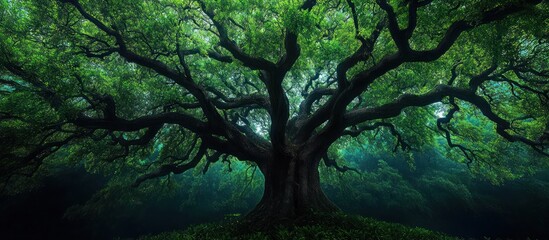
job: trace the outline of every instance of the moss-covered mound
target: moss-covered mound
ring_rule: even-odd
[[[317,215],[297,220],[289,224],[281,224],[273,227],[269,230],[253,231],[246,230],[245,223],[237,221],[219,224],[204,224],[191,227],[183,231],[166,232],[158,235],[142,237],[141,240],[164,240],[217,239],[221,240],[230,239],[254,240],[273,239],[333,239],[335,240],[344,239],[427,239],[431,240],[438,239],[457,239],[438,232],[436,232],[416,227],[409,227],[398,224],[390,223],[385,222],[363,217],[341,214],[331,214],[329,215]]]

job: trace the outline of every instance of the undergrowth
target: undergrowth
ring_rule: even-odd
[[[182,231],[165,232],[157,235],[144,236],[139,240],[201,240],[205,239],[226,240],[232,239],[247,240],[262,240],[291,239],[295,240],[316,239],[334,240],[345,239],[414,239],[427,239],[431,240],[442,239],[458,239],[441,233],[417,227],[409,227],[399,224],[385,222],[359,216],[348,215],[341,213],[336,214],[322,215],[316,215],[296,220],[290,224],[282,224],[271,227],[267,230],[256,231],[246,230],[246,222],[236,221],[224,223],[213,223],[197,225]]]

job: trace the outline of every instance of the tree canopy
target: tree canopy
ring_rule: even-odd
[[[90,171],[106,171],[115,174],[129,169],[138,176],[132,184],[137,187],[147,180],[198,168],[205,172],[212,163],[241,161],[259,168],[266,179],[266,198],[279,199],[277,192],[283,192],[281,199],[305,199],[322,191],[314,187],[302,187],[317,181],[319,161],[342,172],[354,169],[344,165],[338,150],[357,141],[388,151],[408,151],[434,145],[447,152],[449,157],[468,164],[473,171],[498,179],[512,178],[533,171],[537,165],[547,164],[549,137],[549,8],[544,0],[459,1],[418,0],[336,1],[321,0],[247,1],[188,0],[123,1],[49,0],[1,0],[0,5],[0,171],[4,187],[16,176],[33,175],[44,163],[71,164],[83,162]],[[324,200],[295,200],[299,206],[327,205]],[[292,196],[290,188],[305,194]]]

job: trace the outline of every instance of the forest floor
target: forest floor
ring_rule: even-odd
[[[442,239],[459,239],[441,233],[417,227],[410,227],[399,224],[385,222],[359,216],[339,213],[327,215],[317,215],[296,220],[290,224],[282,224],[269,228],[269,230],[253,231],[246,230],[242,222],[237,220],[229,222],[219,223],[212,223],[197,225],[182,231],[165,232],[160,234],[141,237],[140,240],[172,240],[211,239],[226,240],[230,239],[253,240],[288,239],[313,239],[317,240],[326,239],[385,239],[389,240],[396,239],[427,239],[431,240]]]

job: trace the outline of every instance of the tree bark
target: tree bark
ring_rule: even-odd
[[[286,156],[274,161],[268,161],[270,165],[260,169],[265,177],[264,195],[258,205],[245,217],[251,222],[260,225],[266,225],[265,222],[271,222],[290,221],[305,215],[315,213],[335,212],[340,210],[326,196],[321,188],[318,167],[319,161],[307,156]]]

